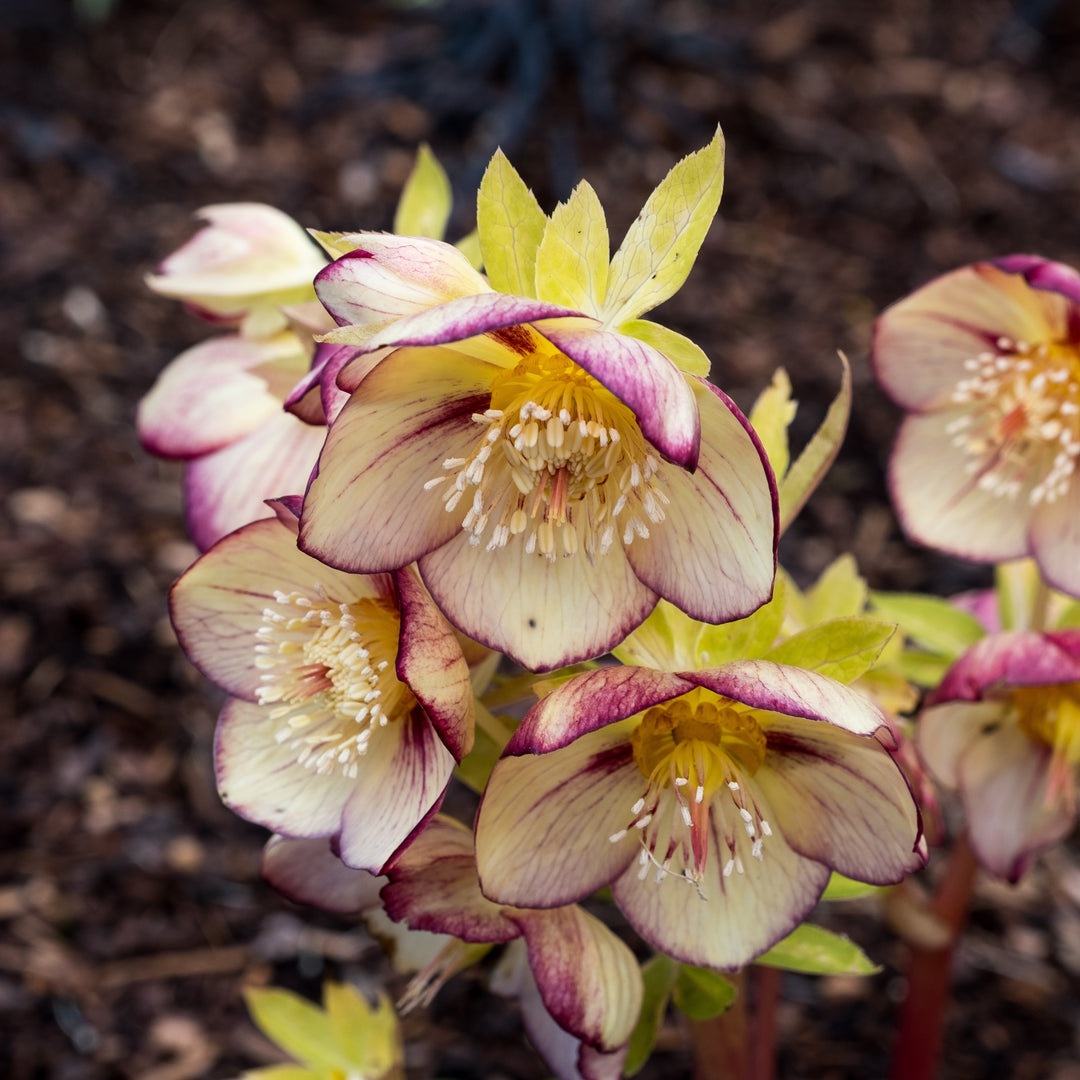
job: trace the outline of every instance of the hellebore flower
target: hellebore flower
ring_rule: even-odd
[[[282,503],[278,518],[251,523],[218,543],[181,577],[171,592],[172,619],[181,643],[193,663],[232,696],[221,713],[216,736],[216,770],[220,797],[241,816],[291,837],[335,836],[341,856],[348,864],[377,873],[421,821],[438,807],[455,765],[471,746],[474,704],[468,667],[455,636],[411,570],[376,576],[349,575],[324,566],[296,549],[295,519]]]
[[[885,311],[878,321],[874,347],[876,375],[889,395],[911,413],[902,425],[889,468],[893,499],[906,532],[916,541],[977,561],[998,562],[1031,554],[1052,586],[1080,595],[1080,486],[1075,473],[1080,449],[1080,274],[1066,266],[1033,256],[1019,255],[966,267],[936,279]]]
[[[1076,821],[1078,771],[1080,767],[1080,630],[1059,630],[1040,633],[1031,631],[995,633],[977,642],[952,666],[918,718],[917,747],[931,773],[945,786],[959,789],[964,804],[973,851],[983,868],[1014,883],[1025,871],[1035,853],[1065,836]]]
[[[557,688],[530,710],[492,773],[477,819],[476,848],[482,891],[492,902],[547,907],[571,903],[607,884],[633,928],[655,947],[686,963],[735,970],[768,949],[801,922],[818,900],[833,871],[872,884],[892,884],[923,863],[917,812],[902,774],[874,734],[886,720],[868,699],[823,675],[763,660],[742,660],[707,669],[674,673],[630,666],[589,672]]]
[[[355,362],[339,375],[339,386],[353,393],[334,425],[305,501],[300,544],[315,557],[344,569],[383,572],[417,560],[425,584],[455,626],[534,670],[549,669],[607,651],[645,618],[661,595],[698,618],[716,623],[748,614],[769,597],[775,568],[776,487],[757,437],[730,398],[698,376],[709,368],[702,352],[685,338],[638,317],[676,291],[685,279],[718,203],[723,174],[720,136],[708,147],[680,163],[654,193],[609,265],[608,235],[600,203],[584,182],[548,220],[504,157],[495,156],[481,188],[477,222],[490,286],[454,248],[434,242],[356,233],[338,240],[354,247],[319,275],[315,290],[341,327],[324,339],[369,351],[395,349],[376,364]]]

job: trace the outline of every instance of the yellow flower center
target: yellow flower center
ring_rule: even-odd
[[[333,602],[320,588],[314,598],[298,593],[275,592],[276,607],[265,608],[257,637],[255,665],[263,672],[257,694],[260,705],[268,706],[271,719],[280,725],[275,738],[297,751],[297,762],[325,775],[339,767],[346,777],[357,777],[359,757],[364,754],[374,731],[408,712],[416,702],[411,690],[397,679],[393,662],[396,654],[399,624],[397,613],[389,604],[367,598],[350,604]]]
[[[462,526],[475,546],[487,535],[486,550],[493,551],[520,537],[528,554],[535,553],[550,560],[582,550],[590,557],[607,554],[618,537],[624,545],[649,536],[649,525],[663,522],[668,499],[655,480],[661,464],[642,434],[633,412],[584,370],[557,351],[538,351],[529,337],[527,356],[492,380],[490,408],[472,419],[487,430],[469,458],[449,458],[442,465],[448,475],[434,478],[424,486],[429,490],[444,484],[443,502],[450,513],[466,502]]]
[[[952,394],[952,402],[965,407],[965,412],[950,423],[946,429],[953,438],[953,445],[966,450],[969,458],[966,468],[982,491],[1012,499],[1023,492],[1031,505],[1058,500],[1069,489],[1080,453],[1080,355],[1074,345],[1059,343],[1030,344],[1003,337],[997,339],[996,347],[964,362],[970,376],[959,381]]]
[[[1073,775],[1080,760],[1080,682],[1061,685],[1019,688],[1012,691],[1012,703],[1017,713],[1020,727],[1030,738],[1051,748],[1052,752],[1047,799],[1051,799],[1063,791],[1071,801],[1075,799]]]
[[[639,878],[644,879],[652,866],[656,867],[656,882],[675,872],[698,886],[704,875],[708,852],[711,813],[720,823],[713,829],[723,842],[723,877],[746,871],[739,852],[741,832],[745,832],[753,858],[761,859],[764,840],[773,833],[747,782],[755,775],[766,757],[766,737],[751,709],[702,689],[698,689],[646,712],[630,738],[634,760],[648,784],[645,794],[631,806],[632,822],[608,839],[618,843],[633,829],[640,833]]]

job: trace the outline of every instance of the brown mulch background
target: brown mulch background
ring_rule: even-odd
[[[865,357],[874,313],[927,278],[973,259],[1025,250],[1080,263],[1080,11],[1067,0],[823,2],[593,0],[302,3],[298,0],[121,0],[100,22],[77,18],[62,0],[3,0],[0,22],[0,590],[0,1076],[8,1080],[217,1080],[274,1057],[247,1020],[239,987],[273,980],[315,996],[326,973],[370,983],[389,977],[379,949],[362,930],[282,901],[257,879],[262,835],[217,804],[209,754],[218,699],[178,652],[165,615],[165,589],[194,555],[182,533],[178,469],[145,457],[133,436],[133,408],[165,362],[208,330],[142,286],[142,275],[190,234],[194,209],[225,200],[268,200],[310,226],[386,228],[418,140],[429,140],[456,184],[453,237],[473,227],[471,193],[492,150],[500,143],[549,209],[582,174],[598,189],[617,238],[674,159],[707,142],[718,120],[728,136],[728,177],[722,209],[689,283],[660,316],[710,352],[716,381],[747,407],[778,363],[787,366],[803,406],[795,431],[805,438],[836,388],[839,347],[854,360],[857,403],[843,457],[782,546],[785,565],[806,581],[842,550],[853,550],[873,586],[951,591],[986,581],[986,573],[908,547],[897,530],[881,477],[897,414],[872,385]],[[1080,861],[1075,847],[1058,849],[1017,889],[983,886],[961,956],[942,1073],[947,1077],[1080,1078]],[[902,952],[867,904],[826,915],[865,945],[885,969],[871,980],[785,978],[779,1076],[799,1079],[883,1076]],[[526,1047],[517,1016],[468,976],[449,985],[432,1008],[406,1020],[410,1077],[541,1078],[546,1072]],[[686,1031],[672,1018],[645,1077],[689,1076]]]

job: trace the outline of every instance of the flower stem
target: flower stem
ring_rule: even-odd
[[[731,1007],[713,1019],[691,1021],[690,1027],[695,1059],[694,1080],[753,1080],[750,1071],[749,1033],[746,994],[748,983],[745,970],[726,976],[736,986],[737,995]]]
[[[959,837],[950,855],[944,876],[930,906],[931,911],[951,932],[949,943],[942,948],[932,949],[911,946],[905,999],[901,1009],[890,1074],[891,1080],[932,1080],[936,1073],[943,1035],[952,959],[956,943],[966,920],[977,869],[977,865],[966,833]]]

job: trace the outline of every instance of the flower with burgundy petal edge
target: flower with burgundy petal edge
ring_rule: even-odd
[[[1033,256],[1018,255],[966,267],[936,279],[885,311],[877,323],[873,355],[877,376],[888,394],[911,413],[902,425],[889,467],[892,496],[905,530],[914,540],[953,554],[980,561],[998,562],[1031,554],[1051,585],[1075,595],[1080,593],[1080,483],[1077,479],[1077,460],[1080,455],[1080,274],[1066,266]]]
[[[1044,632],[1002,632],[980,640],[955,662],[919,717],[916,746],[931,772],[941,783],[959,790],[966,812],[967,826],[976,857],[985,870],[1014,882],[1020,878],[1036,852],[1065,836],[1075,823],[1080,752],[1080,630],[1069,629]]]
[[[871,884],[892,884],[923,864],[917,812],[905,780],[875,734],[885,718],[868,699],[823,675],[763,660],[742,660],[703,670],[674,673],[634,667],[606,668],[577,677],[556,689],[529,712],[492,773],[477,819],[476,850],[483,892],[496,903],[552,907],[577,901],[607,884],[636,932],[659,949],[686,963],[734,970],[765,951],[799,924],[817,902],[833,871]]]
[[[496,155],[481,186],[477,224],[490,286],[454,248],[434,242],[358,233],[335,241],[354,247],[319,275],[315,290],[342,328],[325,339],[367,351],[395,349],[378,363],[345,368],[338,385],[354,394],[335,422],[305,501],[300,544],[317,558],[344,569],[380,573],[414,561],[438,604],[461,630],[536,671],[604,653],[643,620],[661,595],[698,618],[717,623],[748,614],[769,597],[775,568],[776,486],[756,435],[732,401],[702,378],[709,361],[690,341],[638,316],[674,293],[685,279],[720,199],[723,155],[719,133],[711,145],[677,165],[651,197],[610,264],[606,223],[594,191],[584,182],[548,220],[504,157]],[[411,315],[426,296],[429,309]]]
[[[192,662],[232,696],[221,713],[216,736],[216,772],[221,798],[241,816],[291,837],[335,836],[342,858],[351,865],[377,873],[419,824],[437,808],[457,762],[472,746],[474,703],[468,667],[454,633],[409,568],[390,575],[349,575],[322,565],[296,549],[295,517],[284,503],[278,503],[279,518],[255,522],[221,540],[182,576],[171,592],[171,614],[179,639]]]

